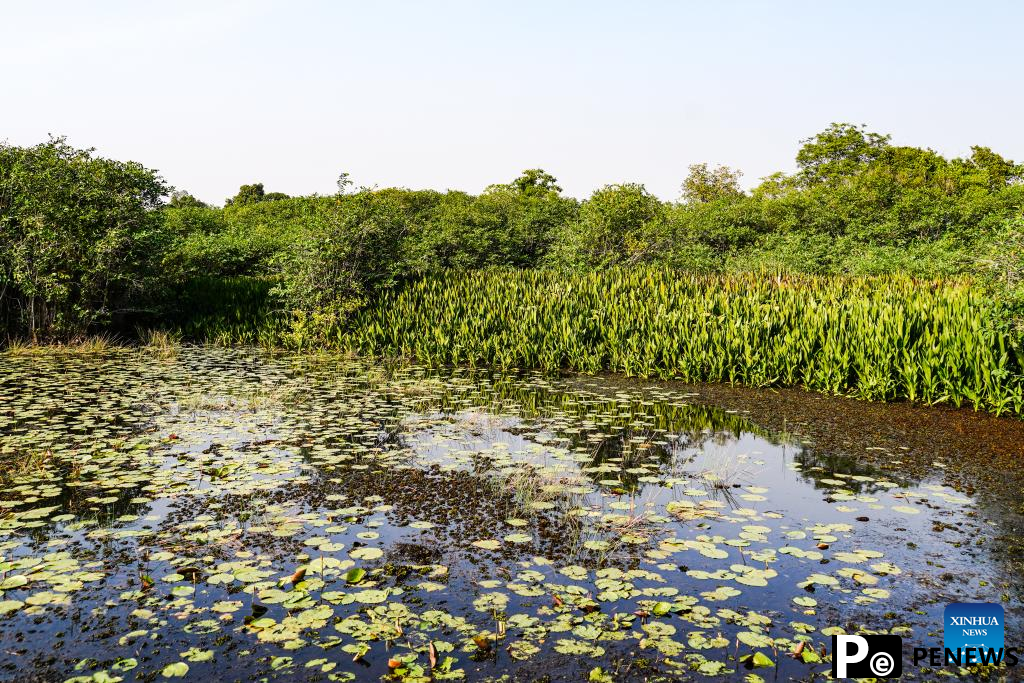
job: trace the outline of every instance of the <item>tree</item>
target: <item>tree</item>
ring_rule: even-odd
[[[156,279],[151,269],[165,243],[160,206],[169,189],[157,173],[135,162],[123,162],[94,156],[94,149],[75,149],[62,137],[51,137],[47,142],[28,148],[0,144],[0,316],[6,317],[9,329],[32,336],[68,337],[83,333],[91,326],[108,320],[114,311]]]
[[[167,206],[171,208],[200,208],[204,209],[209,208],[209,205],[203,202],[187,192],[175,191],[172,194]]]
[[[402,252],[403,241],[409,228],[407,214],[394,192],[363,190],[351,195],[339,195],[310,203],[302,234],[292,245],[292,252],[284,259],[280,292],[296,316],[296,339],[307,333],[323,336],[335,332],[345,325],[350,315],[385,290],[394,286],[404,274],[405,262]]]
[[[224,205],[231,206],[243,206],[253,204],[264,201],[266,195],[263,183],[255,183],[240,186],[239,190],[234,197],[226,200]]]
[[[1012,160],[1008,160],[987,147],[977,146],[971,146],[972,154],[969,161],[974,167],[985,174],[986,184],[990,190],[995,191],[1011,184],[1015,184],[1024,181],[1024,165],[1017,165]]]
[[[683,182],[681,188],[682,196],[686,201],[694,203],[705,203],[723,199],[732,199],[740,197],[744,194],[739,184],[742,172],[723,165],[718,166],[711,170],[706,163],[689,165],[689,174]]]
[[[578,220],[570,222],[563,228],[559,242],[553,250],[549,261],[552,265],[579,268],[607,266],[646,259],[649,249],[659,241],[651,238],[662,230],[666,213],[664,205],[641,184],[625,183],[605,186],[595,191],[580,207]]]
[[[574,199],[563,197],[554,177],[538,169],[526,171],[511,182],[491,185],[480,195],[475,197],[463,192],[433,193],[428,206],[422,201],[415,203],[426,208],[410,216],[411,230],[404,250],[409,256],[414,269],[419,272],[431,272],[449,269],[468,269],[492,266],[534,267],[547,252],[559,229],[575,217],[578,206]],[[407,190],[396,191],[409,198],[424,194]]]
[[[833,123],[824,131],[804,140],[796,158],[803,180],[808,184],[813,184],[833,181],[859,173],[864,165],[878,158],[884,149],[888,147],[891,136],[867,132],[864,125],[859,126],[847,123]]]
[[[556,194],[561,193],[562,189],[557,183],[557,178],[541,169],[528,169],[523,171],[521,175],[510,184],[515,190],[522,194],[529,195],[545,195],[552,192]]]

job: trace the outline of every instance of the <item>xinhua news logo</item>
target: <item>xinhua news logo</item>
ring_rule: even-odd
[[[833,660],[831,673],[833,678],[899,678],[902,674],[902,637],[894,635],[876,635],[870,636],[848,635],[837,635],[832,637]]]
[[[1001,651],[1004,647],[1004,610],[1002,606],[994,603],[949,603],[944,610],[944,646],[947,652],[947,664],[953,661],[952,654],[960,650],[969,657],[968,664],[978,663],[981,657],[991,651]]]
[[[944,609],[944,648],[914,647],[912,665],[936,667],[953,665],[967,667],[978,665],[985,666],[1015,666],[1019,664],[1018,649],[1013,647],[1005,647],[1004,628],[1004,610],[1001,605],[993,603],[951,603]]]

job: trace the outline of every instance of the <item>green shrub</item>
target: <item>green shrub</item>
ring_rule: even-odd
[[[283,260],[281,282],[278,290],[287,308],[303,321],[312,320],[312,329],[318,334],[327,334],[341,326],[351,314],[396,284],[407,270],[402,247],[409,228],[408,214],[392,192],[379,192],[366,190],[352,195],[340,195],[331,199],[312,203],[300,237],[292,242],[290,251]]]

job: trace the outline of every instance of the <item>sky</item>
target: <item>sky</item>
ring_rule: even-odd
[[[108,157],[134,160],[159,171],[172,186],[218,204],[244,183],[263,182],[267,190],[299,194],[334,192],[337,174],[348,171],[357,186],[459,189],[477,193],[491,183],[508,182],[524,169],[540,167],[555,175],[567,193],[581,198],[607,183],[639,182],[664,199],[676,199],[690,163],[724,164],[742,170],[746,187],[775,171],[792,171],[799,142],[838,120],[866,125],[873,131],[892,134],[894,143],[930,147],[948,156],[968,155],[972,144],[986,145],[1011,158],[1024,161],[1024,60],[1019,31],[1024,22],[1024,2],[903,1],[643,1],[425,1],[257,0],[38,2],[0,1],[0,139],[15,145],[34,145],[54,133]]]

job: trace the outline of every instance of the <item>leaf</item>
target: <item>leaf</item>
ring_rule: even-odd
[[[353,594],[353,598],[357,601],[366,604],[377,604],[385,602],[387,600],[388,594],[386,590],[367,589]]]
[[[282,670],[291,667],[293,663],[293,658],[288,656],[273,656],[270,661],[270,667],[274,670]]]
[[[513,659],[523,661],[528,659],[534,655],[540,652],[540,648],[530,642],[523,640],[517,640],[508,646],[508,652]]]
[[[742,631],[737,634],[737,640],[751,647],[772,647],[774,640],[767,635],[750,631]]]
[[[353,585],[361,582],[366,577],[366,571],[361,568],[355,568],[348,571],[344,576],[346,582]]]
[[[120,659],[111,666],[112,669],[116,671],[128,671],[138,667],[138,660],[134,658],[123,658],[125,659]]]
[[[373,547],[361,547],[350,550],[348,555],[354,559],[369,561],[378,559],[384,555],[383,551],[381,549]]]
[[[7,614],[12,613],[20,609],[24,606],[24,602],[16,600],[0,600],[0,616],[3,616]]]
[[[1,582],[0,583],[0,591],[6,590],[10,590],[24,586],[29,583],[29,579],[22,575],[14,575],[8,577]]]
[[[190,667],[184,662],[178,662],[164,666],[162,670],[162,675],[167,678],[182,677],[188,673]]]
[[[770,658],[761,652],[757,651],[751,655],[747,655],[741,658],[741,662],[743,662],[752,668],[773,667],[774,663]]]
[[[503,539],[511,543],[522,544],[529,543],[533,541],[533,537],[530,535],[522,533],[515,533],[507,535]]]
[[[656,616],[664,616],[670,612],[672,607],[670,603],[662,601],[658,601],[651,609],[651,612]]]

